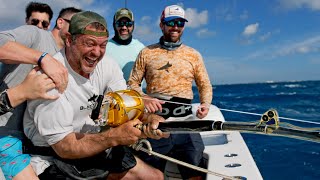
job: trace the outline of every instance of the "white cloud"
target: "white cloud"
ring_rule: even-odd
[[[270,38],[271,36],[271,32],[268,32],[259,37],[260,41],[264,41],[263,42]]]
[[[268,76],[267,72],[265,72],[263,68],[255,66],[251,64],[240,62],[229,57],[204,57],[206,67],[211,81],[215,84],[243,83],[252,82],[259,82],[264,79]]]
[[[200,38],[205,38],[212,37],[216,35],[216,32],[215,31],[211,31],[207,28],[202,28],[204,29],[201,29],[196,32],[196,35]]]
[[[159,21],[158,21],[155,23],[152,22],[152,18],[149,16],[143,16],[138,22],[140,23],[135,25],[137,27],[139,27],[134,30],[134,38],[136,38],[149,44],[151,43],[155,43],[157,39],[159,39],[161,35],[161,31],[159,25]],[[156,32],[155,30],[156,28]]]
[[[245,27],[245,28],[242,34],[247,37],[253,35],[257,32],[259,27],[259,23],[254,23],[256,24],[251,24]]]
[[[317,36],[309,38],[301,41],[295,42],[288,42],[285,44],[267,48],[260,50],[248,55],[245,59],[252,59],[267,58],[271,59],[295,54],[305,54],[309,53],[318,52],[320,51],[320,35]]]
[[[313,10],[320,10],[320,1],[318,0],[278,0],[279,3],[282,8],[289,9],[289,10],[292,9],[307,8],[309,8]]]
[[[194,8],[188,8],[185,10],[185,14],[186,18],[188,21],[186,24],[187,27],[195,28],[199,27],[208,23],[208,11],[206,10],[202,11],[198,13],[198,10]]]

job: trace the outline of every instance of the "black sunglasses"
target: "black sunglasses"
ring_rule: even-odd
[[[62,17],[63,20],[70,24],[71,20],[63,18]]]
[[[171,20],[173,21],[169,21],[163,22],[164,24],[170,27],[175,27],[173,26],[177,25],[177,27],[184,27],[185,23],[185,21],[177,21]]]
[[[115,23],[117,27],[121,27],[125,26],[128,27],[132,27],[134,23],[133,21],[128,21],[126,22],[122,21],[118,21]]]
[[[38,19],[31,19],[31,25],[35,25],[35,26],[39,24],[40,20]],[[45,21],[41,21],[41,22],[43,28],[48,28],[48,27],[50,23],[49,22],[44,20]]]

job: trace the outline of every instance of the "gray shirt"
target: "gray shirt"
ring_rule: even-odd
[[[40,29],[38,27],[30,25],[24,25],[12,30],[0,32],[0,46],[4,45],[9,41],[14,41],[31,48],[44,52],[46,52],[53,55],[60,50],[58,48],[51,32]],[[22,82],[33,67],[33,65],[27,64],[6,64],[0,62],[0,91],[16,86]],[[23,103],[15,108],[13,112],[9,112],[1,116],[0,117],[0,136],[10,135],[15,136],[21,138],[23,135],[22,124],[23,114],[27,103]]]

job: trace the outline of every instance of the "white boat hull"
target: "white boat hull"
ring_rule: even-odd
[[[232,176],[243,177],[246,179],[250,179],[257,180],[263,179],[257,166],[247,146],[240,133],[236,131],[209,131],[207,132],[202,132],[200,133],[203,139],[205,145],[204,156],[207,161],[207,169],[213,172],[221,174],[228,176]],[[165,175],[165,179],[169,179],[171,180],[178,179],[182,179],[176,164],[168,162],[166,166]],[[224,121],[224,117],[220,111],[217,107],[212,105],[210,111],[208,115],[205,119]],[[220,180],[224,178],[216,176],[207,173],[207,180]],[[193,104],[194,112],[199,104]]]

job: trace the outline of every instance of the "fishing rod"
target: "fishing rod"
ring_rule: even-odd
[[[233,122],[229,121],[225,122],[213,120],[195,120],[173,121],[160,122],[158,128],[164,132],[175,133],[190,133],[206,131],[218,131],[222,130],[227,131],[236,131],[272,135],[276,135],[320,143],[320,128],[304,128],[292,125],[288,123],[280,123],[278,113],[275,109],[270,109],[262,115],[260,121],[256,122]],[[97,125],[111,127],[115,127],[134,119],[140,119],[145,111],[144,108],[143,99],[137,91],[131,90],[121,90],[123,91],[109,92],[104,95],[99,96],[96,106],[92,113],[91,117]],[[145,152],[190,168],[203,172],[211,174],[228,179],[237,179],[237,177],[227,176],[188,164],[164,155],[154,152],[148,148],[144,148],[139,141],[138,143],[131,146],[135,149]],[[142,131],[144,125],[137,127]]]
[[[284,117],[280,117],[279,115],[278,119],[280,120],[281,119],[293,121],[307,123],[313,124],[320,125],[320,122],[308,121],[299,119]],[[251,115],[262,116],[263,114],[249,112],[234,110],[222,108],[219,108],[219,110],[224,111],[232,112],[236,113],[245,114]],[[190,106],[190,104],[178,102],[167,100],[160,100],[166,103],[178,104],[183,105]],[[134,98],[140,98],[144,100],[154,100],[153,98],[149,98],[140,96],[134,96]]]
[[[289,123],[280,122],[278,112],[274,109],[270,109],[263,114],[258,122],[239,122],[227,121],[225,122],[213,120],[196,120],[170,121],[160,122],[159,129],[165,132],[178,133],[187,133],[207,131],[216,131],[220,130],[231,131],[237,131],[247,133],[252,133],[277,136],[281,136],[314,142],[320,143],[320,128],[305,128],[293,125]],[[103,116],[98,119],[96,115],[96,123],[104,126],[108,125],[109,126],[114,127],[136,118],[141,118],[144,112],[144,105],[142,99],[143,99],[137,91],[131,90],[122,90],[124,91],[110,92],[106,95],[101,97],[100,102],[97,103],[102,107],[97,107],[98,112],[92,114],[100,114]]]
[[[260,134],[267,135],[280,136],[320,143],[320,128],[305,128],[297,126],[292,125],[288,123],[280,123],[278,113],[275,109],[270,109],[262,115],[260,121],[256,122],[238,122],[226,121],[226,122],[211,120],[194,120],[176,121],[172,121],[160,122],[158,128],[159,129],[164,132],[177,133],[197,133],[205,131],[221,131],[219,130],[228,131],[237,131],[247,133]]]
[[[173,121],[166,121],[159,124],[159,129],[165,132],[178,133],[187,133],[207,131],[215,131],[222,130],[237,131],[247,133],[252,133],[268,135],[281,136],[303,140],[320,143],[320,128],[305,128],[293,125],[289,123],[280,122],[278,113],[275,109],[271,109],[262,114],[260,121],[254,122],[236,122],[228,121],[224,122],[213,120],[195,120]],[[131,90],[122,90],[124,91],[110,92],[103,96],[100,96],[100,100],[96,108],[92,114],[96,114],[94,118],[96,123],[102,126],[109,126],[114,127],[122,124],[129,120],[140,119],[144,112],[144,105],[141,96],[137,91]],[[98,119],[98,114],[102,116]]]

